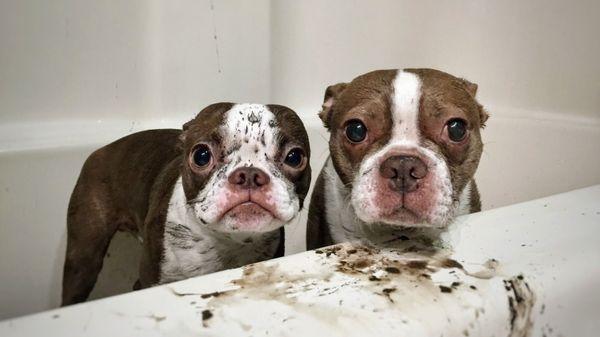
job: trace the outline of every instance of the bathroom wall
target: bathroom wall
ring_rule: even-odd
[[[318,109],[326,85],[350,80],[357,75],[374,69],[408,67],[432,67],[462,76],[480,85],[479,97],[484,104],[493,108],[492,114],[504,114],[506,110],[518,109],[528,111],[523,113],[548,112],[589,117],[600,117],[600,45],[598,41],[600,5],[598,1],[519,0],[501,1],[407,1],[384,0],[362,1],[335,0],[331,1],[308,0],[304,1],[272,1],[272,60],[271,85],[272,99],[300,108]]]
[[[251,1],[217,0],[164,2],[159,0],[114,2],[61,0],[53,1],[25,0],[0,2],[0,150],[47,147],[89,139],[105,141],[123,129],[135,129],[150,120],[176,127],[209,103],[222,100],[284,103],[314,121],[326,85],[350,80],[358,74],[374,69],[405,67],[434,67],[462,76],[480,85],[479,96],[494,117],[542,118],[567,116],[588,123],[590,118],[600,118],[600,43],[595,43],[600,26],[596,18],[600,10],[600,1],[584,0],[573,3],[565,1],[411,1],[377,0],[372,1],[316,0]]]
[[[268,0],[248,1],[217,0],[211,1],[92,1],[62,0],[52,1],[0,1],[0,150],[45,147],[46,141],[69,144],[74,140],[106,140],[100,133],[110,135],[119,122],[139,124],[151,119],[175,121],[170,124],[175,126],[191,117],[207,104],[217,101],[268,101],[270,96],[270,5]],[[78,133],[81,128],[90,128],[92,132]]]

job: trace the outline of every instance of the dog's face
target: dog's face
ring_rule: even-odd
[[[454,218],[461,193],[476,171],[482,150],[480,131],[488,116],[475,99],[477,85],[442,72],[430,69],[407,69],[374,71],[358,77],[349,83],[342,83],[331,86],[326,91],[321,118],[330,131],[330,153],[335,168],[342,182],[351,190],[350,201],[358,218],[367,223],[380,223],[405,226],[444,226]]]
[[[289,108],[275,105],[219,103],[204,108],[192,121],[185,124],[181,139],[183,148],[182,183],[188,203],[201,223],[221,232],[262,232],[271,231],[290,221],[300,210],[309,187],[311,171],[309,164],[310,151],[307,133],[299,117]]]

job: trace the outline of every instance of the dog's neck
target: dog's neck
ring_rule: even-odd
[[[323,173],[326,187],[324,188],[326,208],[326,218],[332,238],[334,242],[360,241],[379,246],[403,246],[402,241],[415,240],[427,245],[440,244],[440,237],[445,231],[447,227],[437,228],[424,223],[420,226],[412,226],[408,227],[394,226],[382,223],[366,223],[358,218],[350,200],[351,189],[343,184],[334,167],[330,157],[325,164]],[[469,183],[460,194],[459,200],[457,200],[456,215],[468,214],[470,209],[470,195],[471,183]]]
[[[192,207],[188,204],[183,189],[181,177],[174,185],[167,212],[164,229],[164,257],[162,262],[160,283],[164,283],[226,269],[239,267],[243,265],[273,258],[279,244],[279,229],[264,233],[224,233],[211,229],[196,217]]]

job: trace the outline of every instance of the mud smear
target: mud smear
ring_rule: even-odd
[[[213,297],[218,297],[226,292],[221,292],[217,291],[217,292],[208,293],[200,295],[202,296],[200,297],[204,299],[208,298]]]
[[[384,297],[390,303],[395,303],[394,296],[397,289],[392,283],[396,278],[431,290],[440,289],[449,289],[448,293],[457,286],[457,282],[441,285],[433,281],[431,275],[443,268],[462,268],[461,264],[453,260],[432,258],[433,250],[429,249],[424,250],[424,255],[412,244],[408,253],[397,251],[391,254],[381,254],[380,248],[356,244],[343,244],[316,250],[315,253],[325,260],[323,264],[332,265],[332,270],[327,273],[320,272],[312,274],[302,270],[292,274],[283,272],[276,263],[257,263],[244,267],[242,277],[231,282],[239,287],[239,289],[199,295],[203,298],[211,298],[207,307],[215,308],[235,302],[237,293],[243,293],[244,298],[272,300],[292,306],[298,311],[305,311],[315,317],[321,317],[326,321],[333,322],[330,311],[322,312],[317,308],[298,301],[299,295],[319,297],[333,294],[346,287],[357,287],[368,290],[374,294]],[[344,283],[336,283],[330,287],[325,286],[336,272],[351,277]]]
[[[461,284],[455,281],[447,285],[438,285],[432,281],[432,274],[442,269],[458,269],[470,276],[487,279],[495,270],[486,270],[481,276],[477,273],[467,273],[460,263],[441,254],[437,258],[432,249],[421,250],[416,245],[412,245],[402,252],[396,250],[394,254],[381,254],[381,249],[371,246],[355,244],[341,244],[317,250],[314,252],[326,259],[333,259],[330,263],[337,272],[352,276],[356,283],[363,281],[380,284],[382,288],[374,291],[389,298],[390,291],[384,291],[383,286],[397,277],[430,286],[432,289],[441,287],[451,290]],[[304,292],[315,288],[317,282],[328,281],[333,272],[326,275],[322,273],[310,274],[303,271],[299,274],[291,275],[280,272],[276,264],[254,264],[245,267],[242,278],[232,281],[242,289],[247,290],[260,289],[255,295],[269,299],[274,299],[290,303],[290,298],[297,292]],[[336,290],[326,288],[328,295]],[[279,283],[285,286],[272,287]],[[298,284],[303,284],[300,288],[294,286]],[[265,289],[266,285],[270,288],[267,292]],[[435,253],[442,252],[436,248]],[[476,290],[474,286],[470,288]]]
[[[208,327],[207,321],[214,316],[211,311],[212,310],[205,309],[207,310],[203,310],[201,314],[202,314],[202,323],[204,327]]]
[[[509,337],[526,337],[530,336],[533,326],[532,313],[535,302],[535,296],[526,280],[521,274],[517,276],[503,281],[507,292],[508,306],[510,313],[510,332]]]
[[[484,270],[474,273],[467,272],[461,263],[450,258],[446,251],[427,249],[422,251],[415,245],[410,245],[404,249],[396,250],[384,249],[358,244],[342,244],[315,250],[316,260],[307,265],[315,270],[311,272],[301,269],[295,270],[281,266],[275,261],[253,264],[244,267],[242,276],[232,282],[238,289],[205,293],[178,293],[172,290],[176,296],[197,296],[208,301],[201,308],[202,325],[208,328],[222,316],[222,310],[248,300],[259,300],[274,301],[293,307],[293,312],[310,317],[324,323],[335,325],[344,309],[348,309],[348,291],[366,291],[382,298],[384,304],[372,309],[383,311],[394,309],[390,313],[404,310],[404,301],[414,295],[413,287],[420,289],[418,294],[431,299],[441,298],[452,301],[456,295],[457,302],[461,295],[470,292],[481,292],[473,283],[484,286],[484,281],[497,275],[498,261],[491,259],[483,265]],[[509,337],[529,337],[533,324],[531,317],[535,297],[524,277],[520,275],[504,280],[507,301],[509,318],[507,325],[510,331]],[[344,295],[334,298],[339,309],[321,305],[317,298],[334,294],[345,289]],[[434,275],[441,271],[451,276],[442,282]],[[474,309],[476,319],[486,311],[482,307]],[[244,331],[251,331],[254,326],[240,322]],[[281,324],[295,317],[291,316],[282,319]],[[479,284],[469,277],[479,279]],[[474,328],[473,323],[469,323],[469,328]],[[401,238],[401,242],[409,242]],[[466,335],[471,332],[467,328]]]
[[[244,267],[242,277],[231,282],[239,289],[196,295],[209,300],[206,306],[214,312],[246,299],[276,301],[293,307],[295,312],[305,314],[327,324],[335,324],[340,313],[334,309],[315,306],[311,299],[331,295],[345,288],[366,289],[370,292],[383,298],[391,305],[395,304],[394,296],[398,288],[389,283],[396,277],[404,279],[409,278],[416,283],[427,282],[431,288],[435,287],[429,274],[437,269],[430,267],[423,256],[402,261],[379,255],[379,249],[362,245],[351,245],[347,244],[328,247],[314,252],[322,258],[321,265],[327,267],[325,273],[321,267],[315,274],[304,270],[286,272],[276,262],[258,263]],[[343,276],[344,281],[331,282],[331,286],[327,285],[335,274]],[[338,304],[341,311],[344,307],[343,297]],[[207,322],[203,319],[203,325],[208,327]]]
[[[452,292],[452,288],[450,287],[445,286],[441,285],[439,287],[441,292],[444,293],[450,293]]]
[[[161,322],[167,318],[166,316],[161,316],[153,314],[146,317],[153,320],[158,323]]]
[[[452,259],[448,258],[447,258],[442,261],[441,266],[444,268],[453,268],[464,269],[462,265],[458,262]]]
[[[329,287],[323,287],[323,282],[328,282],[330,277],[334,272],[313,274],[300,270],[298,274],[290,274],[281,271],[278,263],[257,263],[244,267],[242,277],[231,282],[240,288],[223,292],[216,296],[211,296],[206,306],[214,311],[247,299],[276,301],[293,307],[295,312],[307,314],[321,321],[329,324],[336,321],[336,314],[330,310],[314,306],[310,303],[301,302],[298,296],[310,293],[312,298],[330,295],[356,282],[350,282]],[[251,325],[243,324],[242,329],[247,332],[252,329]],[[292,318],[284,318],[282,323]],[[210,294],[202,294],[205,296]]]

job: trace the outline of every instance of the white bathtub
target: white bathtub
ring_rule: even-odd
[[[13,125],[0,125],[0,320],[56,307],[59,303],[66,234],[65,219],[68,200],[83,161],[92,150],[118,137],[147,128],[166,127],[178,127],[182,121],[78,121],[66,123]],[[600,119],[570,119],[562,115],[524,111],[513,111],[491,107],[492,116],[483,134],[485,148],[477,176],[485,209],[493,208],[548,195],[600,183],[600,160],[596,154],[600,145]],[[135,279],[139,249],[137,241],[125,234],[120,234],[112,243],[102,272],[91,298],[97,298],[130,290]],[[327,134],[316,117],[306,119],[311,140],[312,152],[313,182],[327,156]],[[305,210],[301,215],[287,227],[286,254],[304,251]],[[315,116],[313,111],[301,111],[306,116]]]
[[[491,336],[524,337],[565,336],[596,336],[600,325],[596,317],[600,296],[595,282],[600,276],[600,270],[588,262],[600,260],[600,250],[594,239],[600,234],[599,219],[600,184],[586,188],[460,217],[441,238],[448,250],[439,250],[432,257],[430,249],[424,255],[414,250],[414,239],[379,249],[372,249],[356,243],[347,243],[198,277],[82,304],[12,319],[0,321],[0,334],[4,337],[23,337],[44,334],[67,336],[141,335],[150,336],[329,336],[351,337],[386,336],[392,331],[405,336]],[[426,268],[418,267],[408,261],[428,264]]]

